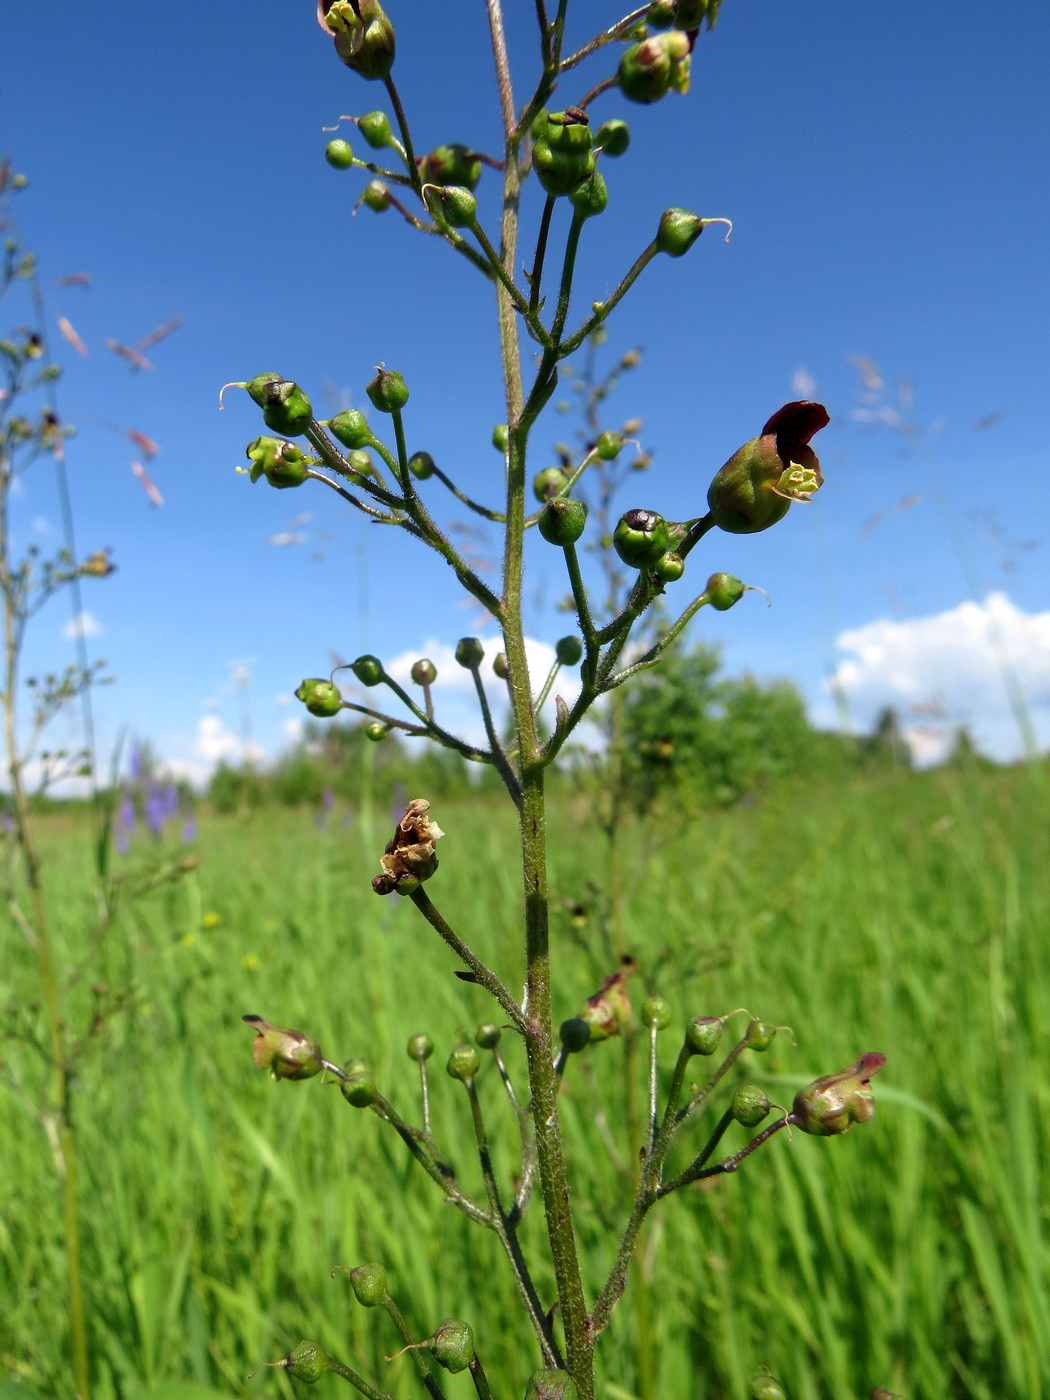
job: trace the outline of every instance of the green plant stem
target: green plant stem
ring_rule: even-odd
[[[508,759],[495,727],[479,667],[473,665],[471,672],[487,736],[489,740],[493,763],[502,778],[509,793],[516,806],[520,805],[520,783]]]
[[[648,13],[649,4],[642,6],[626,16],[610,28],[598,35],[570,56],[559,63],[557,71],[564,73],[584,60],[601,47],[621,38]]]
[[[405,1122],[386,1098],[377,1091],[373,1111],[392,1126],[405,1143],[412,1155],[430,1177],[442,1190],[450,1201],[474,1222],[489,1227],[491,1223],[490,1216],[460,1189],[452,1169],[435,1155],[433,1139],[428,1136],[424,1140],[418,1131]]]
[[[584,642],[590,659],[590,654],[595,647],[596,631],[591,612],[589,600],[583,580],[575,544],[571,544],[563,547],[566,568]]]
[[[604,686],[605,690],[611,690],[619,686],[636,674],[657,664],[665,652],[670,647],[699,609],[710,601],[706,591],[691,602],[676,621],[640,659],[609,678]]]
[[[486,1375],[479,1359],[476,1354],[472,1357],[469,1367],[470,1372],[479,1400],[493,1400],[492,1392]]]
[[[395,1400],[387,1392],[383,1391],[343,1363],[329,1356],[329,1369],[345,1380],[370,1400]]]
[[[738,1170],[744,1160],[767,1142],[777,1133],[783,1129],[792,1125],[797,1121],[793,1114],[787,1114],[770,1125],[754,1138],[749,1141],[740,1151],[713,1167],[702,1169],[698,1166],[699,1158],[680,1175],[661,1185],[655,1195],[660,1199],[693,1182],[718,1175],[733,1173]]]
[[[419,910],[444,941],[457,955],[472,973],[474,981],[489,991],[520,1033],[526,1037],[529,1030],[529,1022],[522,1010],[493,971],[487,966],[449,926],[431,901],[424,888],[421,886],[409,896]]]
[[[428,1360],[416,1344],[407,1322],[393,1298],[387,1293],[384,1297],[382,1305],[392,1320],[408,1350],[424,1385],[433,1400],[445,1400],[445,1396],[432,1370]]]
[[[561,663],[556,660],[551,667],[535,702],[535,712],[538,717],[556,679],[561,669]]]
[[[627,293],[645,268],[659,251],[655,239],[638,257],[625,276],[611,294],[601,304],[600,310],[596,312],[584,322],[576,332],[561,344],[561,356],[573,353],[608,317],[611,312]]]
[[[551,221],[556,201],[555,195],[548,194],[541,217],[530,280],[530,288],[529,309],[530,313],[537,314],[540,309],[542,278]]]
[[[392,77],[387,76],[383,81],[392,105],[401,135],[406,168],[411,184],[417,195],[422,199],[422,183],[406,116],[397,88]]]
[[[502,512],[495,511],[478,503],[454,484],[450,477],[435,464],[433,468],[433,474],[445,485],[447,489],[473,512],[494,523],[503,523],[505,518]]]
[[[694,1093],[685,1107],[676,1114],[674,1123],[679,1124],[699,1111],[707,1101],[711,1093],[749,1043],[746,1033],[732,1048],[702,1088]]]

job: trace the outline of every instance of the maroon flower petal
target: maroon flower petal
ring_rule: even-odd
[[[808,444],[814,434],[829,424],[831,418],[822,404],[810,401],[794,401],[783,406],[769,419],[762,430],[762,436],[773,434],[793,443]]]

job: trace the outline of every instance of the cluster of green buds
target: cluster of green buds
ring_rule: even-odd
[[[246,455],[252,464],[248,473],[253,484],[263,476],[271,486],[277,489],[286,489],[300,486],[306,481],[311,461],[296,444],[286,439],[269,436],[260,436],[251,442],[246,449]]]
[[[533,166],[540,184],[550,196],[569,195],[595,172],[595,158],[592,133],[586,113],[576,108],[570,108],[563,112],[541,112],[533,124]]]
[[[685,94],[689,91],[692,44],[689,34],[679,28],[653,34],[627,48],[621,57],[617,73],[617,79],[621,91],[626,98],[637,103],[650,104],[660,100],[670,92]]]
[[[317,678],[308,678],[303,680],[294,693],[296,698],[304,704],[311,715],[320,718],[333,718],[343,706],[341,693],[338,687],[331,679]]]
[[[623,513],[614,530],[613,545],[621,560],[630,567],[649,570],[662,582],[674,582],[681,578],[684,571],[684,561],[674,548],[686,534],[685,527],[667,522],[659,513],[638,507]]]
[[[395,30],[378,0],[321,0],[319,15],[322,26],[332,35],[337,55],[349,67],[365,79],[382,80],[389,76],[395,56]]]
[[[438,146],[419,160],[419,174],[424,183],[440,186],[459,186],[471,191],[475,189],[480,179],[482,164],[477,154],[461,143],[449,143]]]

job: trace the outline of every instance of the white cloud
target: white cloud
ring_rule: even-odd
[[[216,713],[206,713],[198,720],[194,738],[187,755],[170,757],[164,764],[164,770],[170,777],[185,779],[198,786],[207,781],[216,767],[223,761],[234,767],[246,762],[261,764],[267,759],[266,751],[256,743],[242,740]]]
[[[63,629],[63,636],[70,641],[82,637],[87,638],[100,636],[103,632],[103,627],[93,615],[86,611],[81,611],[76,617],[68,622]]]
[[[1014,683],[1043,745],[1050,741],[1050,612],[1028,613],[1017,607],[1004,593],[994,592],[980,602],[968,601],[939,614],[902,621],[882,619],[842,632],[836,639],[837,648],[849,654],[839,663],[828,685],[846,695],[856,722],[867,726],[881,706],[892,706],[900,710],[917,763],[935,762],[945,753],[948,732],[961,723],[968,725],[982,750],[1000,759],[1017,758],[1023,749],[1009,690]]]

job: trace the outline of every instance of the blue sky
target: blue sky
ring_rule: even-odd
[[[690,636],[721,643],[728,669],[795,679],[821,723],[835,722],[826,676],[837,674],[859,727],[886,701],[901,704],[921,754],[936,755],[936,730],[964,720],[1001,757],[1019,748],[995,649],[1017,673],[1043,746],[1050,744],[1050,590],[1047,586],[1048,168],[1050,12],[1019,0],[995,7],[847,5],[835,0],[775,4],[726,0],[718,29],[697,46],[692,92],[643,109],[606,94],[591,111],[631,122],[632,148],[605,168],[611,204],[584,234],[578,306],[610,291],[671,204],[735,222],[728,247],[712,228],[684,260],[657,259],[609,326],[609,357],[640,345],[644,358],[609,409],[613,420],[639,415],[655,466],[622,501],[683,519],[701,512],[710,475],[786,399],[819,396],[833,416],[818,445],[828,484],[816,502],[759,537],[708,536],[676,594],[720,568],[767,589],[724,616],[703,611]],[[279,494],[234,473],[261,424],[247,396],[232,393],[218,414],[218,386],[272,368],[300,381],[318,404],[364,403],[363,387],[380,361],[407,377],[409,449],[425,448],[473,494],[498,505],[501,461],[488,442],[501,413],[491,288],[437,241],[415,235],[394,215],[351,214],[363,178],[325,165],[323,125],[384,105],[385,94],[336,62],[306,0],[145,6],[112,0],[75,25],[20,0],[5,7],[0,144],[32,181],[16,208],[27,242],[39,252],[53,341],[67,372],[59,388],[61,413],[80,427],[68,454],[80,550],[111,546],[120,572],[85,587],[94,654],[105,656],[119,683],[97,695],[104,746],[126,722],[186,771],[202,775],[221,752],[235,757],[245,736],[271,754],[286,740],[297,681],[368,649],[390,660],[448,645],[475,626],[446,567],[390,533],[349,518],[322,487]],[[496,150],[499,117],[481,3],[448,11],[406,0],[389,8],[398,30],[397,78],[420,150],[450,139]],[[567,628],[551,604],[565,590],[548,547],[536,539],[528,555],[529,632],[549,644]],[[48,470],[29,477],[17,510],[20,539],[57,542],[58,517]],[[61,601],[39,618],[30,662],[53,665],[72,654]],[[175,315],[186,322],[149,354],[156,371],[132,374],[103,341],[132,343]],[[534,6],[506,6],[521,99],[532,73]],[[147,469],[165,500],[155,509],[131,471],[130,425],[162,446]],[[620,14],[593,1],[575,6],[578,40]],[[569,426],[553,410],[536,435],[536,470]],[[610,68],[602,58],[560,89],[566,106]],[[483,220],[494,229],[498,190],[490,171],[478,189]],[[57,316],[69,319],[90,352],[81,359],[56,333]],[[435,485],[436,512],[447,523],[463,518]],[[88,271],[90,287],[59,287],[60,277]],[[301,544],[269,545],[280,534],[306,535]]]

